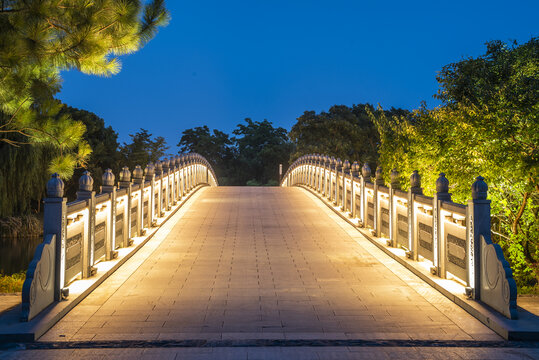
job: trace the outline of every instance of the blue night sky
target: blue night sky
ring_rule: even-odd
[[[172,17],[171,21],[143,50],[122,59],[123,68],[120,74],[108,79],[83,75],[74,71],[63,74],[64,82],[59,98],[69,105],[96,113],[118,132],[121,143],[140,128],[146,128],[155,136],[165,136],[173,154],[184,129],[205,125],[230,133],[246,116],[258,121],[266,119],[289,130],[304,110],[324,111],[334,104],[380,103],[384,107],[417,108],[423,99],[430,108],[438,104],[431,96],[437,92],[436,74],[442,66],[469,56],[477,56],[485,52],[484,42],[497,39],[524,42],[539,34],[539,1],[354,1],[330,0],[170,1],[166,2]]]

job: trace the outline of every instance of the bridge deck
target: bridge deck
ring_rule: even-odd
[[[145,247],[46,334],[40,339],[46,341],[72,340],[241,339],[405,339],[446,340],[500,340],[497,335],[385,255],[349,225],[306,191],[296,188],[221,187],[202,189],[173,217]]]

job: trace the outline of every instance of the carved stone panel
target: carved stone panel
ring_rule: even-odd
[[[115,241],[116,249],[122,246],[122,245],[124,241],[124,233],[123,229],[124,221],[124,215],[122,211],[121,213],[117,214],[115,220],[116,224],[115,225]]]
[[[480,296],[480,300],[494,309],[511,319],[515,319],[518,317],[516,303],[517,290],[515,281],[512,275],[512,271],[507,261],[505,259],[501,247],[497,244],[492,243],[489,235],[485,236],[481,235],[481,268],[480,281],[481,279]]]
[[[55,234],[46,234],[43,242],[36,249],[33,260],[30,264],[26,275],[26,279],[23,285],[22,298],[22,321],[29,321],[54,301],[55,266],[56,266],[55,260],[56,238]]]

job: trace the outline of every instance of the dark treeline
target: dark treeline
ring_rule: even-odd
[[[206,158],[214,169],[221,185],[278,185],[279,177],[279,164],[282,164],[285,171],[294,147],[287,137],[287,130],[281,127],[276,128],[267,120],[259,122],[247,118],[244,123],[238,124],[232,136],[218,130],[211,130],[206,126],[198,127],[183,131],[179,144],[180,152],[197,152]]]
[[[94,180],[94,189],[98,190],[101,184],[103,171],[108,168],[112,169],[114,173],[118,174],[121,167],[127,166],[132,170],[137,163],[143,166],[150,162],[154,162],[164,156],[167,148],[165,140],[161,137],[153,137],[147,130],[143,129],[130,136],[130,141],[121,145],[118,142],[118,135],[110,126],[106,127],[103,119],[88,111],[78,109],[64,105],[56,116],[61,117],[67,114],[75,121],[84,123],[86,129],[82,138],[90,145],[92,152],[79,167],[75,168],[72,176],[65,180],[65,195],[71,200],[75,198],[78,187],[78,180],[84,171],[89,170]],[[0,217],[17,215],[38,214],[41,210],[41,202],[45,195],[45,186],[50,176],[50,163],[58,154],[58,150],[47,144],[36,144],[15,146],[5,141],[0,141]],[[0,134],[0,136],[16,140],[23,138],[15,134]]]
[[[372,104],[358,104],[351,107],[343,105],[336,105],[330,108],[327,112],[323,111],[317,114],[313,111],[306,111],[298,118],[296,123],[292,128],[289,135],[294,145],[294,152],[291,157],[292,161],[303,155],[314,153],[318,153],[362,163],[367,163],[374,169],[378,163],[378,155],[380,138],[377,130],[369,115],[373,108]],[[388,117],[399,116],[407,116],[411,113],[406,110],[392,108],[384,112]]]
[[[184,130],[179,144],[180,152],[196,152],[204,156],[213,166],[221,185],[277,185],[279,180],[279,164],[283,164],[283,174],[289,164],[302,155],[315,152],[337,157],[366,162],[375,168],[378,158],[379,134],[366,109],[375,110],[371,104],[361,104],[350,107],[343,105],[336,105],[318,114],[313,111],[307,111],[299,117],[289,133],[282,127],[275,128],[270,121],[257,122],[248,118],[233,131],[232,136],[216,129],[212,130],[205,126]],[[407,110],[392,109],[384,112],[388,116],[406,116],[410,114]]]

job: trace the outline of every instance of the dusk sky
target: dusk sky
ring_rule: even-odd
[[[173,20],[144,48],[135,54],[122,58],[123,68],[120,74],[110,78],[87,76],[73,71],[63,74],[64,82],[59,98],[69,105],[96,113],[118,132],[121,143],[140,128],[148,129],[154,136],[165,136],[173,154],[184,129],[205,125],[230,133],[246,116],[258,121],[266,119],[289,130],[298,116],[307,110],[322,111],[335,104],[379,103],[384,107],[417,108],[423,99],[430,108],[438,104],[432,97],[437,91],[436,74],[445,64],[485,53],[485,41],[496,40],[525,42],[539,34],[539,1],[338,1],[295,0],[213,1],[170,1],[166,1]]]

